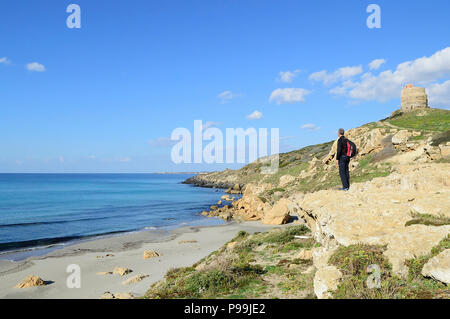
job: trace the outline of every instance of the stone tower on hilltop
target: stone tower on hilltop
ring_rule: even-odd
[[[428,108],[428,98],[424,87],[416,87],[412,84],[408,84],[403,88],[401,96],[401,111],[406,112],[411,111],[420,108]]]

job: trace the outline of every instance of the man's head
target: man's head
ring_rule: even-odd
[[[346,131],[342,128],[341,127],[338,131],[338,136],[344,136],[345,132]]]

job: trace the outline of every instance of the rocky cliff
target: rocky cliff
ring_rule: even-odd
[[[264,223],[277,224],[292,222],[306,225],[320,247],[312,248],[311,253],[315,266],[314,289],[317,298],[333,297],[333,289],[341,292],[350,279],[346,268],[338,268],[339,262],[329,262],[346,247],[364,247],[385,261],[392,279],[407,280],[413,272],[447,285],[449,281],[450,188],[450,111],[434,109],[421,109],[403,113],[398,111],[388,118],[377,122],[370,123],[348,131],[347,135],[359,148],[358,156],[351,161],[351,187],[349,192],[337,191],[340,182],[335,164],[336,142],[312,146],[296,151],[280,155],[280,167],[277,174],[262,176],[259,171],[261,164],[259,160],[239,170],[201,174],[187,181],[200,186],[229,188],[229,193],[243,193],[242,199],[225,198],[209,212],[202,213],[208,216],[218,216],[228,220],[260,220]]]

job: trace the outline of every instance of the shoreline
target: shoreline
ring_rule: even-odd
[[[55,250],[43,256],[34,256],[18,262],[0,260],[0,298],[36,298],[41,299],[54,298],[58,299],[75,298],[90,298],[97,299],[106,292],[117,293],[130,293],[137,298],[143,296],[152,283],[161,280],[168,270],[172,268],[189,266],[200,260],[219,248],[234,237],[241,229],[250,233],[265,231],[282,226],[264,225],[258,221],[238,223],[233,222],[222,225],[208,226],[186,226],[168,230],[149,230],[96,239],[78,243]],[[67,288],[66,283],[67,277],[71,274],[66,272],[66,267],[73,264],[79,265],[81,270],[81,288]],[[13,287],[29,275],[35,275],[40,277],[49,284],[45,286],[19,289]],[[112,272],[115,267],[126,267],[133,271],[129,274],[124,276],[114,275],[99,275],[98,272]],[[122,284],[126,280],[140,274],[149,276],[134,284]],[[153,250],[158,252],[161,256],[144,260],[143,253],[147,250]]]
[[[94,235],[84,236],[74,239],[63,240],[53,243],[44,243],[39,245],[19,247],[20,246],[7,250],[0,251],[0,263],[4,261],[16,262],[20,262],[30,258],[46,256],[55,251],[71,247],[72,246],[108,238],[121,237],[142,232],[157,231],[163,233],[173,231],[177,229],[188,227],[206,227],[224,225],[226,222],[220,219],[214,220],[210,218],[206,218],[201,220],[194,220],[173,225],[159,226],[148,226],[138,229],[114,232]],[[1,266],[0,268],[0,275],[1,273]]]

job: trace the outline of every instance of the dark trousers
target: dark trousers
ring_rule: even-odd
[[[339,160],[339,172],[343,188],[349,188],[350,186],[349,164],[350,159],[348,156],[344,155],[342,155]]]

